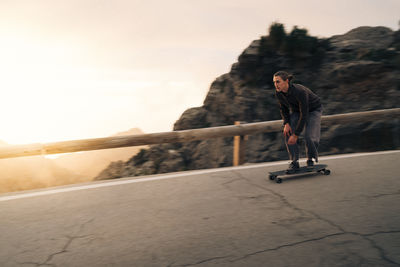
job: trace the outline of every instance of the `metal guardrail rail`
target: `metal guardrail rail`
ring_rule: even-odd
[[[42,143],[23,145],[16,145],[0,147],[0,158],[8,158],[28,156],[53,154],[116,148],[156,144],[186,142],[216,138],[227,137],[252,135],[261,133],[276,132],[282,130],[282,120],[269,121],[236,125],[194,129],[178,131],[123,136],[87,139],[46,143]],[[355,123],[366,122],[381,119],[398,119],[400,116],[400,108],[389,109],[331,115],[322,116],[322,127],[338,124]]]

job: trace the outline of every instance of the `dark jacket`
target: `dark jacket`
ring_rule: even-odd
[[[290,125],[290,113],[296,112],[299,113],[299,120],[295,129],[294,130],[294,134],[298,136],[302,132],[309,113],[318,109],[321,108],[320,98],[308,88],[302,85],[298,84],[290,84],[289,88],[287,93],[275,91],[275,94],[279,102],[280,106],[280,110],[283,121],[284,119],[284,124],[289,123]]]

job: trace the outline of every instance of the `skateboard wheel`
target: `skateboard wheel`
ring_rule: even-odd
[[[330,170],[329,169],[325,169],[324,171],[324,175],[330,175]]]
[[[276,179],[276,183],[282,183],[282,179],[281,178],[277,178],[279,179]]]
[[[274,175],[269,175],[269,179],[272,180],[273,180],[277,177]]]

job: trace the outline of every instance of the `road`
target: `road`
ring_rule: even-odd
[[[147,178],[129,178],[17,193],[0,195],[0,266],[215,266],[400,266],[400,176],[398,172],[400,161],[400,150],[376,153],[322,157],[321,162],[329,165],[332,172],[329,176],[315,175],[285,180],[281,185],[268,180],[267,172],[287,167],[287,161],[151,176]]]

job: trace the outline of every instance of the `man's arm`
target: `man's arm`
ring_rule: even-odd
[[[303,129],[308,116],[309,110],[308,95],[306,91],[302,90],[300,90],[296,96],[297,99],[299,104],[299,110],[300,114],[299,115],[299,119],[296,128],[294,132],[295,135],[298,136],[300,135]]]
[[[288,122],[290,125],[290,112],[288,106],[284,104],[284,99],[283,101],[282,96],[277,93],[276,92],[276,96],[278,100],[278,102],[280,106],[280,113],[283,120],[283,125],[287,124]]]

